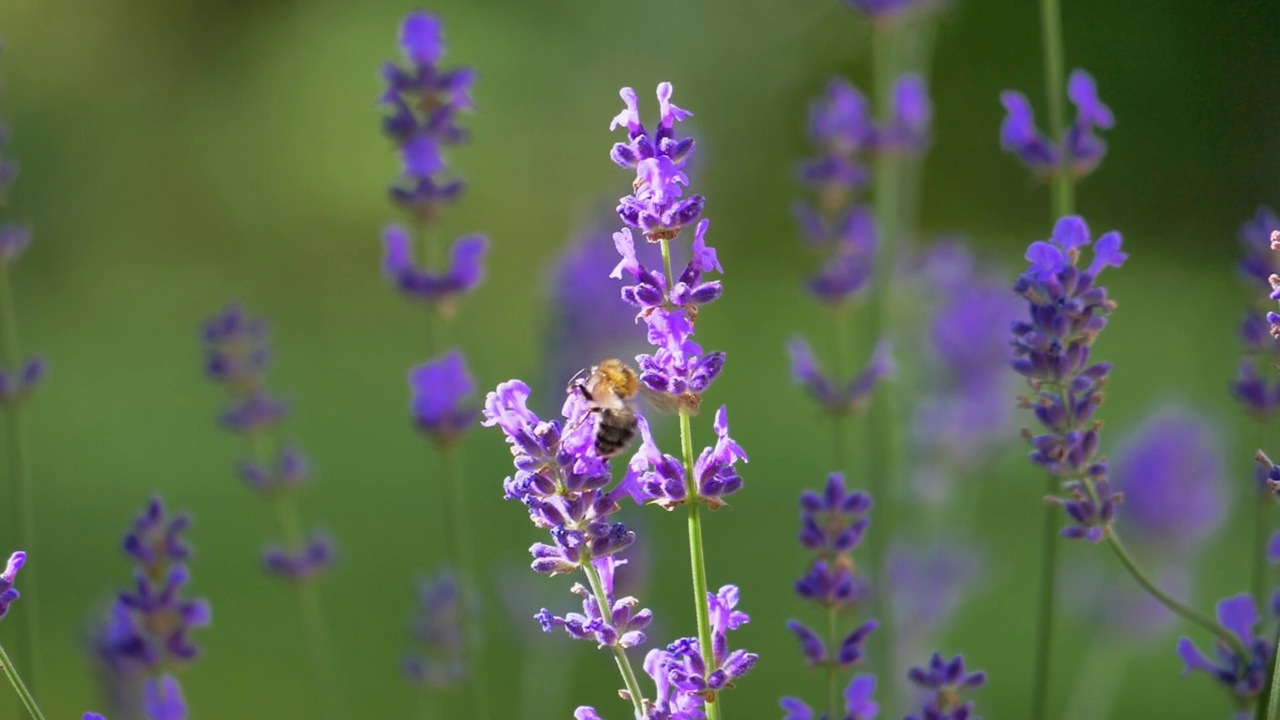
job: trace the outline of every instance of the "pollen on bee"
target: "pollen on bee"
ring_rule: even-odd
[[[638,376],[634,370],[620,360],[612,359],[603,362],[598,366],[597,370],[617,395],[624,398],[633,397],[639,390],[639,381]]]

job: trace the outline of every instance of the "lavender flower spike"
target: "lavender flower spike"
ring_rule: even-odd
[[[1068,97],[1077,109],[1076,119],[1067,129],[1063,138],[1046,138],[1036,127],[1030,103],[1024,95],[1015,91],[1005,91],[1000,95],[1007,114],[1000,131],[1001,148],[1015,155],[1037,175],[1047,179],[1062,171],[1078,179],[1088,174],[1099,164],[1106,151],[1106,143],[1095,133],[1099,129],[1110,129],[1114,124],[1114,114],[1098,97],[1095,80],[1086,72],[1078,69],[1071,74],[1068,83]]]
[[[25,565],[27,557],[25,552],[19,551],[14,553],[9,557],[4,570],[0,575],[0,620],[8,613],[10,605],[20,597],[20,593],[15,587],[16,580],[19,570]]]
[[[1247,707],[1256,702],[1266,685],[1266,677],[1272,646],[1265,638],[1253,633],[1261,621],[1255,601],[1248,593],[1221,600],[1217,607],[1217,616],[1220,624],[1233,634],[1250,653],[1250,661],[1244,662],[1239,654],[1220,640],[1215,643],[1216,662],[1205,656],[1188,637],[1180,639],[1177,650],[1185,665],[1184,676],[1194,671],[1201,671],[1209,674],[1232,694],[1242,707]]]
[[[1028,317],[1012,326],[1014,354],[1012,368],[1026,378],[1034,396],[1020,398],[1020,405],[1032,410],[1046,432],[1036,435],[1028,429],[1023,434],[1032,448],[1029,459],[1065,481],[1068,498],[1051,497],[1049,501],[1063,506],[1074,523],[1061,531],[1064,537],[1097,541],[1106,536],[1121,497],[1109,490],[1107,463],[1098,457],[1100,424],[1091,420],[1103,397],[1101,392],[1111,365],[1090,362],[1091,347],[1116,305],[1096,279],[1107,266],[1121,267],[1128,255],[1121,251],[1122,236],[1113,231],[1093,241],[1083,218],[1070,215],[1059,220],[1049,241],[1032,242],[1026,254],[1030,266],[1017,282],[1014,291],[1028,303]],[[1088,267],[1080,267],[1082,249],[1092,245],[1092,260]]]
[[[411,408],[417,427],[439,444],[446,445],[457,442],[475,421],[477,413],[473,408],[464,405],[464,399],[475,392],[475,383],[468,371],[464,357],[455,349],[439,359],[422,364],[414,368],[409,375],[409,383],[412,395]]]
[[[145,691],[145,710],[149,720],[187,720],[187,708],[180,685],[172,675],[164,675],[157,679],[151,679],[147,681]]]
[[[185,514],[171,517],[158,497],[153,497],[125,538],[124,550],[138,562],[134,589],[121,593],[112,609],[112,623],[108,631],[109,650],[119,661],[150,670],[157,670],[172,663],[189,662],[198,656],[198,648],[190,639],[192,630],[212,624],[210,604],[204,599],[189,599],[183,594],[191,579],[185,563],[192,552],[182,536],[190,525],[190,517]]]
[[[418,589],[420,600],[420,616],[414,621],[413,634],[420,650],[406,656],[403,667],[408,678],[417,685],[435,688],[450,686],[465,681],[468,671],[465,660],[465,647],[461,623],[463,597],[457,578],[447,572],[433,579],[420,581]]]
[[[627,142],[614,144],[610,157],[621,167],[635,169],[637,176],[634,193],[621,199],[616,212],[628,225],[640,229],[651,242],[674,239],[684,226],[693,224],[700,216],[706,200],[699,194],[684,198],[684,188],[690,180],[683,170],[688,157],[694,150],[693,138],[677,138],[675,125],[693,114],[671,103],[673,89],[669,81],[658,84],[657,92],[660,108],[660,122],[650,134],[640,119],[637,93],[630,87],[620,90],[625,107],[610,123],[610,131],[625,126],[629,137]]]
[[[908,716],[907,720],[979,720],[973,713],[973,702],[963,702],[962,693],[982,687],[987,681],[986,672],[967,672],[963,656],[959,655],[947,662],[940,653],[934,652],[927,667],[912,667],[907,676],[916,686],[933,694],[925,703],[919,715]]]

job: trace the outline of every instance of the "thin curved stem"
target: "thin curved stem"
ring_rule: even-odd
[[[1273,651],[1271,662],[1271,670],[1270,685],[1264,718],[1268,720],[1280,720],[1280,653]],[[1278,630],[1275,645],[1277,650],[1280,650],[1280,630]]]
[[[1053,623],[1056,588],[1059,511],[1057,506],[1046,503],[1042,523],[1041,571],[1037,618],[1035,665],[1033,680],[1032,711],[1030,717],[1037,719],[1047,717],[1051,659],[1053,644]],[[1051,475],[1048,480],[1048,490],[1051,495],[1057,493],[1057,481]]]
[[[1251,653],[1235,635],[1207,616],[1181,603],[1160,589],[1140,567],[1128,552],[1113,528],[1107,533],[1107,541],[1129,574],[1153,597],[1171,611],[1189,621],[1200,626],[1213,634],[1246,662],[1250,662],[1252,658]]]
[[[628,694],[632,702],[636,720],[640,720],[644,715],[644,697],[634,670],[623,648],[615,644],[611,649]],[[582,569],[587,577],[589,585],[602,615],[608,617],[612,609],[599,574],[591,562],[587,562],[582,565]]]
[[[20,700],[30,716],[34,720],[46,720],[31,693],[23,682],[9,657],[2,646],[0,646],[0,666],[17,693]]]

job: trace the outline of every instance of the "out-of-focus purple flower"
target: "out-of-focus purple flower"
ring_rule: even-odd
[[[1002,149],[1015,155],[1037,175],[1048,178],[1059,172],[1066,172],[1077,178],[1087,175],[1096,167],[1106,153],[1106,144],[1095,132],[1100,129],[1110,129],[1114,124],[1114,114],[1098,97],[1095,80],[1086,72],[1078,69],[1073,71],[1068,81],[1068,97],[1077,109],[1076,119],[1068,127],[1063,138],[1054,139],[1045,137],[1036,126],[1030,103],[1024,95],[1015,91],[1006,91],[1001,94],[1001,100],[1008,114],[1001,127],[1000,138]]]
[[[450,573],[445,572],[433,579],[419,581],[420,611],[412,626],[412,635],[419,647],[416,651],[406,656],[403,667],[407,676],[415,684],[433,688],[446,687],[465,681],[468,671],[465,662],[465,642],[461,623],[464,599],[457,578]]]
[[[31,235],[31,229],[29,225],[12,223],[0,225],[0,266],[8,265],[16,262],[25,252],[30,245]],[[0,187],[0,198],[3,198],[3,189]]]
[[[844,207],[853,191],[866,185],[871,177],[859,155],[870,147],[875,135],[875,128],[869,103],[862,92],[843,79],[835,78],[829,82],[825,94],[810,102],[809,121],[809,136],[819,155],[800,164],[799,178],[815,190],[819,206],[825,214],[831,214]],[[819,211],[804,206],[799,211],[819,218]]]
[[[1275,416],[1280,410],[1280,379],[1268,379],[1263,373],[1271,373],[1268,364],[1272,362],[1266,358],[1246,357],[1239,362],[1237,378],[1231,385],[1232,393],[1258,421],[1265,421]]]
[[[1188,637],[1181,638],[1176,649],[1185,666],[1184,676],[1194,671],[1201,671],[1209,674],[1229,691],[1242,707],[1248,707],[1257,700],[1266,685],[1268,665],[1271,653],[1271,644],[1264,638],[1253,633],[1261,621],[1255,601],[1250,594],[1242,594],[1220,601],[1217,606],[1217,616],[1220,624],[1237,637],[1251,655],[1247,660],[1219,639],[1214,647],[1216,662],[1205,656]]]
[[[1280,217],[1270,207],[1262,206],[1257,209],[1254,218],[1242,224],[1239,235],[1242,251],[1242,256],[1239,263],[1239,269],[1245,277],[1264,284],[1273,273],[1280,272],[1280,256],[1271,250],[1271,234],[1280,228]]]
[[[230,431],[258,440],[262,447],[273,448],[273,455],[240,461],[239,474],[249,487],[267,497],[279,497],[299,488],[307,482],[309,474],[308,462],[299,447],[293,444],[277,444],[272,434],[288,415],[288,403],[270,395],[266,386],[266,374],[272,359],[267,322],[261,318],[251,317],[240,305],[232,303],[204,323],[202,334],[208,375],[216,382],[226,386],[230,403],[222,416],[223,425]],[[331,566],[334,558],[334,546],[329,538],[315,535],[298,547],[267,546],[263,555],[264,566],[269,573],[293,581],[307,580]]]
[[[484,236],[472,235],[456,240],[453,245],[449,267],[440,271],[433,271],[419,265],[414,258],[411,235],[407,229],[399,225],[391,225],[384,232],[384,253],[383,274],[409,298],[434,305],[447,314],[452,313],[458,297],[475,289],[484,278],[484,260],[488,250],[488,241]]]
[[[459,439],[475,420],[477,413],[473,408],[466,406],[464,402],[475,390],[475,383],[467,369],[465,360],[460,352],[453,350],[438,359],[415,367],[409,374],[409,383],[411,391],[411,410],[418,427],[435,441],[442,444],[448,444]]]
[[[253,489],[265,495],[270,496],[278,492],[294,491],[306,484],[309,477],[309,466],[307,460],[298,447],[288,444],[283,447],[274,463],[268,465],[252,461],[242,461],[239,466],[239,475]]]
[[[1014,291],[1028,303],[1028,317],[1012,326],[1014,354],[1012,368],[1027,379],[1034,396],[1020,398],[1022,407],[1031,409],[1046,431],[1038,436],[1028,429],[1023,434],[1032,448],[1031,461],[1064,480],[1068,497],[1048,499],[1063,506],[1075,523],[1061,531],[1065,538],[1086,538],[1095,542],[1106,535],[1121,496],[1110,492],[1107,462],[1099,457],[1100,424],[1092,419],[1103,400],[1102,389],[1111,365],[1091,362],[1090,349],[1116,305],[1096,279],[1107,266],[1120,267],[1126,259],[1118,232],[1106,233],[1093,242],[1083,217],[1067,216],[1057,222],[1050,240],[1033,242],[1025,255],[1031,266],[1017,281]],[[1093,260],[1087,268],[1079,268],[1081,249],[1092,244]]]
[[[390,196],[410,214],[424,222],[434,221],[443,206],[456,199],[463,189],[461,181],[442,177],[447,165],[443,156],[444,148],[467,140],[467,132],[456,123],[459,113],[472,108],[470,93],[475,80],[474,70],[468,67],[445,70],[436,65],[444,53],[441,22],[436,15],[416,10],[407,16],[401,28],[401,44],[408,66],[386,63],[381,71],[385,87],[379,101],[386,111],[383,121],[383,131],[399,148],[403,163],[403,179],[391,187]]]
[[[926,149],[930,141],[930,129],[932,117],[932,106],[925,81],[919,74],[909,73],[899,77],[894,86],[891,118],[885,124],[877,129],[874,141],[875,151],[893,153],[918,153]]]
[[[689,179],[684,170],[686,162],[694,150],[693,138],[677,138],[674,125],[690,117],[691,113],[671,103],[673,89],[670,82],[658,84],[657,93],[660,109],[660,121],[651,134],[640,121],[637,93],[631,88],[623,88],[620,92],[625,108],[610,122],[610,131],[624,126],[629,136],[627,143],[615,143],[610,156],[619,166],[636,171],[633,194],[623,197],[617,209],[618,214],[627,224],[640,230],[652,242],[674,239],[684,226],[693,224],[700,216],[706,200],[700,195],[683,196]]]
[[[936,464],[951,471],[964,471],[980,462],[996,445],[1006,441],[1013,422],[1013,378],[1006,372],[1013,353],[1008,341],[1009,326],[1020,317],[1021,303],[1007,291],[1007,283],[983,271],[963,243],[943,242],[931,248],[923,262],[922,274],[937,297],[927,329],[932,356],[926,376],[928,385],[915,419],[915,431],[920,445],[937,455]]]
[[[18,572],[24,566],[27,556],[25,552],[20,551],[13,553],[8,559],[4,571],[0,573],[0,620],[8,613],[11,604],[19,598],[20,594],[15,585]]]
[[[316,532],[301,547],[292,549],[279,545],[270,544],[263,550],[263,565],[268,573],[287,581],[298,583],[310,581],[331,569],[336,562],[336,551],[333,541],[327,534]]]
[[[165,675],[155,679],[151,679],[146,682],[144,707],[149,720],[187,720],[187,708],[180,685],[172,675]]]
[[[880,708],[873,698],[876,687],[876,680],[875,676],[857,675],[847,685],[844,692],[844,712],[837,720],[873,720],[878,717]],[[783,710],[787,713],[783,720],[813,720],[818,717],[810,707],[798,698],[788,697],[782,699],[780,703]]]
[[[890,547],[888,558],[888,581],[890,585],[895,634],[900,656],[910,656],[921,651],[920,646],[935,638],[950,622],[981,570],[978,552],[953,539],[945,542],[939,541],[925,548],[918,548],[899,542]]]
[[[1226,515],[1228,497],[1222,483],[1223,461],[1215,440],[1212,426],[1193,414],[1176,410],[1164,410],[1154,414],[1129,438],[1120,445],[1113,457],[1111,477],[1116,489],[1125,494],[1126,526],[1132,531],[1130,536],[1183,562],[1220,526]]]
[[[874,271],[877,240],[874,218],[870,209],[864,206],[855,206],[848,211],[831,242],[834,252],[824,263],[817,274],[808,281],[808,289],[817,299],[834,308],[839,308],[860,297],[869,284]]]
[[[0,367],[0,407],[18,404],[26,400],[42,382],[47,374],[47,363],[43,357],[36,356],[30,358],[18,369],[10,371]]]
[[[106,708],[115,720],[136,720],[141,717],[144,682],[148,673],[147,668],[118,653],[114,643],[113,630],[116,624],[114,606],[100,609],[87,631],[86,641],[101,697],[105,698]]]
[[[834,414],[860,414],[866,410],[872,392],[879,381],[893,377],[896,371],[892,351],[892,346],[886,339],[878,343],[867,366],[841,386],[837,385],[839,379],[829,378],[819,365],[809,344],[803,338],[795,337],[789,344],[793,379],[808,391],[824,411]]]
[[[853,9],[865,14],[877,22],[890,22],[917,15],[935,12],[947,4],[949,0],[845,0],[846,4]]]
[[[739,460],[747,462],[748,458],[740,445],[729,436],[727,408],[723,406],[716,413],[714,426],[717,436],[716,444],[703,450],[695,462],[694,475],[699,498],[711,508],[719,508],[726,504],[725,498],[741,489],[743,482],[735,467]],[[668,454],[653,463],[650,469],[639,476],[638,480],[640,493],[645,500],[670,510],[687,502],[687,484],[683,461]],[[646,447],[650,453],[659,453],[650,438],[645,438]]]
[[[552,317],[546,343],[547,380],[551,386],[562,384],[577,372],[607,358],[634,356],[643,346],[643,340],[636,335],[632,322],[635,314],[628,303],[619,302],[619,289],[608,273],[619,262],[612,238],[615,225],[597,222],[568,245],[553,266],[548,285],[552,309]],[[656,259],[646,264],[660,268],[661,260],[654,247],[642,242],[642,247],[631,249]]]
[[[191,576],[184,562],[190,557],[190,549],[182,536],[191,524],[187,514],[170,517],[159,497],[153,497],[144,511],[135,521],[123,544],[124,550],[138,562],[134,589],[120,593],[113,607],[108,636],[110,647],[118,657],[151,670],[167,667],[170,663],[189,661],[198,656],[198,649],[189,638],[195,628],[208,626],[213,619],[209,603],[203,599],[188,599],[184,593]]]
[[[967,672],[962,654],[949,661],[945,660],[940,653],[934,652],[927,667],[912,667],[908,672],[908,677],[916,686],[933,694],[921,709],[920,714],[909,716],[906,720],[979,720],[973,714],[973,701],[964,701],[963,694],[983,686],[987,680],[986,672]]]
[[[800,497],[801,515],[800,543],[814,554],[807,572],[794,585],[797,594],[803,599],[830,610],[839,612],[863,601],[870,595],[865,581],[855,574],[852,552],[860,542],[870,522],[869,513],[874,502],[865,492],[848,490],[842,473],[832,473],[821,493],[807,489]],[[841,638],[838,647],[828,647],[822,637],[799,621],[791,620],[786,624],[799,640],[802,653],[811,666],[837,665],[848,668],[863,657],[862,645],[866,638],[879,625],[873,620],[865,622]]]
[[[108,720],[103,715],[96,713],[91,712],[87,712],[83,715],[82,720]]]

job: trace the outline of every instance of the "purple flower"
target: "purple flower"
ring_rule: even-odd
[[[919,153],[926,148],[930,140],[930,126],[932,118],[932,107],[924,79],[917,74],[909,73],[900,77],[895,83],[893,90],[892,114],[887,123],[877,129],[874,141],[875,149],[880,152],[903,153]]]
[[[641,122],[638,107],[638,97],[632,88],[624,88],[620,91],[625,107],[610,123],[610,131],[622,126],[628,130],[628,142],[614,144],[611,157],[620,167],[636,170],[633,194],[623,197],[617,209],[619,215],[628,225],[640,229],[651,242],[674,239],[683,227],[694,223],[701,214],[706,199],[699,195],[684,196],[684,187],[690,182],[682,169],[695,148],[692,138],[677,138],[674,125],[693,114],[670,103],[673,90],[669,81],[658,84],[657,92],[660,108],[660,122],[651,134]]]
[[[31,238],[31,229],[29,225],[12,223],[0,225],[0,267],[14,263],[23,255],[29,246]],[[0,198],[2,198],[4,189],[0,187]]]
[[[19,370],[10,371],[0,368],[0,406],[15,405],[26,400],[44,379],[47,373],[47,364],[43,357],[36,356],[28,359]]]
[[[1217,606],[1217,616],[1220,624],[1233,634],[1250,653],[1249,659],[1243,658],[1219,639],[1215,643],[1216,662],[1205,656],[1189,638],[1180,638],[1177,650],[1185,665],[1184,676],[1194,671],[1202,671],[1211,675],[1231,693],[1242,706],[1247,706],[1256,701],[1266,684],[1266,675],[1271,652],[1270,643],[1263,637],[1253,635],[1261,620],[1254,599],[1248,593],[1221,600]]]
[[[893,377],[896,371],[892,353],[892,346],[886,339],[878,343],[866,368],[860,373],[851,378],[842,386],[838,386],[839,379],[828,377],[819,365],[808,343],[803,338],[795,337],[789,344],[793,379],[808,391],[824,411],[834,414],[860,414],[865,412],[872,392],[879,381]]]
[[[439,443],[447,444],[458,440],[475,420],[476,413],[472,408],[464,406],[464,400],[475,391],[475,384],[466,367],[465,361],[460,352],[453,350],[438,359],[415,367],[409,374],[409,383],[412,395],[411,411],[419,428]]]
[[[484,276],[483,262],[488,250],[488,240],[481,236],[467,236],[454,242],[450,266],[439,272],[419,267],[414,260],[410,232],[400,225],[391,225],[384,232],[385,255],[383,265],[384,275],[408,297],[437,306],[446,314],[451,313],[458,297],[471,291],[480,284]]]
[[[1254,218],[1242,224],[1239,235],[1243,253],[1238,268],[1244,276],[1260,283],[1265,283],[1272,274],[1280,271],[1280,258],[1272,251],[1270,239],[1273,232],[1280,229],[1280,217],[1269,207],[1262,206],[1257,209]]]
[[[1014,289],[1028,304],[1028,319],[1013,323],[1014,370],[1027,379],[1034,396],[1021,398],[1022,406],[1031,409],[1046,431],[1038,436],[1026,429],[1023,433],[1031,447],[1030,460],[1065,480],[1069,497],[1050,499],[1064,508],[1076,524],[1061,531],[1065,537],[1098,540],[1105,536],[1121,496],[1111,493],[1107,480],[1108,464],[1098,456],[1100,424],[1092,419],[1103,398],[1101,391],[1111,365],[1090,362],[1091,347],[1115,306],[1096,279],[1107,266],[1120,267],[1126,259],[1118,232],[1107,233],[1092,243],[1093,257],[1088,268],[1079,268],[1081,250],[1091,244],[1089,229],[1081,217],[1068,215],[1057,222],[1051,240],[1032,243],[1026,255],[1031,267],[1018,279]]]
[[[1228,498],[1222,485],[1223,461],[1211,426],[1196,415],[1175,410],[1165,410],[1154,414],[1116,451],[1112,465],[1111,477],[1116,489],[1125,493],[1126,525],[1133,530],[1133,537],[1183,562],[1219,527],[1225,518]]]
[[[809,137],[819,153],[817,157],[803,162],[799,169],[799,177],[816,190],[824,208],[830,211],[842,207],[851,191],[866,185],[870,180],[869,172],[858,156],[872,145],[875,129],[868,100],[857,88],[839,77],[829,81],[826,93],[810,103],[809,122]]]
[[[862,206],[853,206],[846,214],[834,237],[830,241],[834,252],[824,263],[817,274],[809,280],[808,289],[816,298],[834,308],[839,308],[860,297],[869,284],[873,274],[877,242],[874,218],[869,208]]]
[[[742,488],[743,482],[735,467],[739,460],[747,462],[747,457],[741,446],[729,436],[727,408],[723,406],[717,411],[714,423],[717,440],[715,446],[704,448],[695,462],[693,470],[699,499],[713,509],[724,506],[726,498]],[[662,455],[638,479],[641,497],[670,511],[687,501],[687,491],[685,469],[682,461],[670,455]],[[660,454],[650,438],[646,437],[643,452],[656,456]]]
[[[187,709],[181,688],[176,679],[170,675],[165,675],[155,679],[151,679],[147,681],[145,689],[145,712],[150,720],[187,720]]]
[[[1280,411],[1280,379],[1267,380],[1270,371],[1267,365],[1276,361],[1260,357],[1246,357],[1239,362],[1237,378],[1231,385],[1232,393],[1255,419],[1264,422]],[[1246,322],[1246,332],[1251,332],[1256,319],[1266,326],[1266,320],[1261,316],[1251,314]],[[1276,342],[1268,333],[1266,342]]]
[[[465,662],[465,642],[462,629],[463,605],[462,591],[456,577],[449,573],[443,573],[433,579],[420,581],[418,587],[420,612],[413,625],[412,634],[419,647],[417,651],[406,656],[403,669],[411,682],[426,687],[437,688],[450,686],[465,681],[468,672]]]
[[[582,598],[583,613],[568,613],[563,616],[556,616],[544,607],[535,617],[545,632],[551,632],[562,627],[571,638],[594,641],[602,648],[609,647],[631,648],[644,644],[647,638],[644,631],[652,621],[652,612],[647,609],[637,609],[640,601],[634,597],[616,598],[614,588],[615,570],[628,561],[610,555],[593,560],[593,564],[600,575],[605,598],[609,605],[607,614],[602,608],[591,590],[580,584],[575,584],[570,591]]]
[[[901,655],[909,656],[919,650],[918,644],[938,635],[952,619],[980,574],[980,558],[977,552],[956,539],[952,538],[919,548],[899,542],[891,546],[888,556],[888,580],[891,590],[893,616]]]
[[[610,223],[597,223],[569,244],[554,265],[548,285],[553,312],[550,336],[547,342],[547,378],[552,383],[562,383],[576,372],[606,358],[634,356],[644,341],[635,335],[632,321],[635,314],[627,303],[619,302],[619,289],[608,274],[618,261],[613,242],[614,226]],[[644,242],[641,248],[631,247],[631,252],[647,252],[661,263],[655,248]],[[642,303],[633,298],[628,302],[639,307]],[[631,241],[627,230],[626,241]]]
[[[758,655],[741,650],[728,651],[727,632],[746,624],[750,618],[743,612],[736,610],[739,594],[737,586],[725,585],[716,593],[708,593],[712,631],[712,652],[707,653],[694,638],[682,638],[672,643],[664,650],[653,650],[645,660],[645,670],[657,679],[659,674],[664,674],[675,696],[685,695],[687,703],[711,697],[733,685],[733,681],[750,671],[758,659]]]
[[[1021,307],[1017,299],[1009,294],[1006,283],[983,272],[967,249],[958,242],[943,242],[930,249],[923,263],[922,276],[937,298],[927,329],[927,341],[932,351],[930,371],[926,373],[927,392],[922,400],[915,419],[916,435],[922,447],[938,449],[938,474],[970,469],[1007,437],[1013,421],[1013,390],[1007,368],[1013,353],[1008,341],[1009,326],[1018,318]]]
[[[457,124],[458,115],[472,107],[470,94],[475,78],[475,72],[469,67],[445,70],[436,65],[444,54],[441,22],[435,15],[416,10],[407,16],[401,28],[401,44],[408,66],[386,63],[381,73],[386,87],[379,101],[386,111],[383,121],[383,131],[398,146],[403,162],[403,177],[390,190],[391,198],[408,213],[423,222],[432,222],[444,206],[457,198],[464,189],[461,181],[441,177],[447,169],[443,149],[467,140],[467,132]]]
[[[292,549],[280,545],[270,544],[263,550],[263,566],[268,573],[284,580],[296,583],[308,582],[330,570],[336,562],[336,551],[332,539],[324,533],[316,532],[300,547]]]
[[[195,628],[208,626],[213,618],[207,600],[185,598],[185,590],[191,578],[185,562],[190,556],[190,550],[182,536],[191,524],[186,514],[170,517],[159,497],[153,497],[144,511],[135,521],[123,544],[124,550],[137,561],[134,589],[120,593],[113,607],[108,637],[111,650],[122,660],[154,670],[175,662],[190,661],[198,655],[198,648],[191,642],[190,635]]]
[[[25,552],[20,551],[12,554],[7,561],[4,571],[0,573],[0,620],[8,613],[10,605],[20,597],[19,591],[15,588],[15,584],[18,572],[24,566],[27,556]]]
[[[267,323],[263,319],[249,316],[239,304],[231,304],[204,323],[202,335],[208,375],[216,382],[226,387],[229,399],[221,419],[227,430],[257,440],[254,447],[267,448],[271,454],[239,462],[239,474],[249,487],[268,497],[279,498],[277,502],[293,502],[285,495],[306,483],[309,473],[308,464],[301,450],[294,444],[279,444],[273,434],[288,415],[288,404],[268,393],[265,376],[272,358]],[[326,537],[314,536],[299,547],[268,546],[263,553],[264,566],[269,573],[294,581],[307,580],[332,565],[334,554],[333,542]]]
[[[96,713],[91,712],[87,712],[83,715],[82,720],[108,720],[103,715]]]
[[[860,542],[870,522],[869,513],[873,504],[869,495],[860,491],[851,491],[846,487],[843,474],[832,473],[821,493],[809,490],[802,493],[800,498],[801,520],[800,543],[815,554],[805,575],[795,582],[795,590],[801,598],[838,613],[864,600],[870,595],[867,583],[855,574],[852,552]],[[859,661],[863,655],[862,645],[866,638],[879,625],[873,620],[867,621],[845,636],[837,647],[828,647],[821,637],[798,620],[790,620],[787,625],[799,640],[802,653],[811,666],[834,664],[847,667]]]
[[[933,694],[923,706],[919,715],[908,716],[907,720],[978,720],[973,714],[973,702],[963,702],[962,694],[981,687],[986,684],[987,677],[985,671],[967,672],[963,657],[958,655],[950,661],[945,660],[941,654],[934,652],[927,667],[911,667],[907,676],[916,686]]]
[[[242,461],[239,466],[239,475],[253,489],[267,496],[271,496],[279,492],[294,491],[306,484],[309,476],[309,466],[299,447],[289,444],[283,447],[275,461],[269,465],[252,461]]]
[[[1068,97],[1077,109],[1076,119],[1066,130],[1064,138],[1048,139],[1037,129],[1030,103],[1024,95],[1015,91],[1006,91],[1001,94],[1001,100],[1008,114],[1001,127],[1000,138],[1002,149],[1015,155],[1036,174],[1045,177],[1064,171],[1077,178],[1088,175],[1097,165],[1106,153],[1106,144],[1095,132],[1099,129],[1110,129],[1115,123],[1111,110],[1098,98],[1095,80],[1084,70],[1075,70],[1068,80]]]
[[[878,717],[880,708],[873,699],[877,681],[874,676],[859,675],[852,678],[844,693],[844,713],[837,720],[872,720]],[[780,705],[787,714],[783,720],[813,720],[817,717],[812,709],[797,697],[782,698]]]

